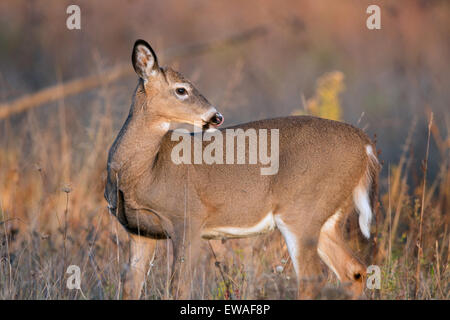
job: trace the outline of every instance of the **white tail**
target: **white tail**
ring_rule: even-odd
[[[353,197],[355,206],[359,214],[359,224],[363,235],[368,239],[370,238],[370,228],[372,217],[372,210],[371,203],[369,195],[370,189],[373,188],[372,183],[373,183],[372,172],[374,166],[378,166],[378,160],[374,154],[373,149],[371,145],[366,145],[366,152],[369,159],[368,165],[366,171],[366,173],[361,180],[359,184],[355,189],[353,193]]]
[[[362,234],[367,238],[370,238],[370,228],[372,216],[372,211],[370,206],[368,190],[362,186],[358,186],[354,191],[353,195],[355,206],[359,214],[359,223]]]

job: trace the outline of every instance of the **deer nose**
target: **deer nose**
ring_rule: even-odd
[[[224,121],[224,118],[222,114],[218,112],[217,111],[210,120],[210,121],[213,125],[217,127],[221,125]]]

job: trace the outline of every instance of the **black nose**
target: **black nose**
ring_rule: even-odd
[[[217,112],[210,120],[210,122],[216,126],[220,126],[223,123],[224,119],[224,118],[221,113]]]

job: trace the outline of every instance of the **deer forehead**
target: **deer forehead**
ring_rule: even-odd
[[[189,81],[180,73],[176,71],[169,67],[163,67],[162,70],[167,80],[171,83],[186,83],[190,85]]]

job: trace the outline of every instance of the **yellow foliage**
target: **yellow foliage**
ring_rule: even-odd
[[[293,115],[306,114],[316,116],[333,120],[341,120],[342,110],[339,99],[339,95],[345,88],[343,80],[344,80],[344,74],[339,71],[332,71],[334,72],[326,73],[317,80],[315,95],[306,101],[305,111],[301,110],[294,110]]]

